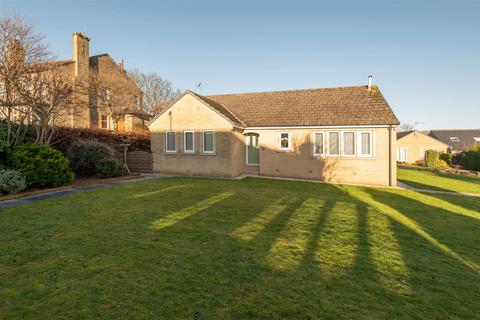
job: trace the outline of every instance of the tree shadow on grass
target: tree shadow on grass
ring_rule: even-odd
[[[450,211],[419,201],[424,195],[420,194],[408,193],[419,199],[416,200],[399,192],[389,192],[376,189],[369,189],[368,193],[376,200],[383,203],[396,210],[416,223],[426,232],[432,237],[452,250],[477,264],[480,264],[480,220]]]

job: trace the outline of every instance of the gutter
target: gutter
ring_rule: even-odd
[[[388,129],[389,131],[389,153],[388,158],[389,160],[388,164],[389,168],[389,186],[393,186],[392,175],[392,125],[389,125]]]

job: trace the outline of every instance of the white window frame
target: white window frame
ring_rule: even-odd
[[[370,130],[363,130],[357,132],[357,157],[362,158],[371,158],[375,157],[375,138],[374,131]],[[363,134],[366,133],[370,134],[370,154],[362,154],[362,142],[361,135]]]
[[[206,129],[207,130],[202,130],[202,153],[205,154],[214,154],[216,150],[215,144],[216,142],[215,132],[214,130]],[[207,132],[212,132],[213,134],[213,150],[211,151],[206,151],[205,148],[205,133]]]
[[[342,132],[340,131],[327,131],[327,140],[326,138],[327,144],[327,155],[330,157],[340,157],[341,155],[342,145],[341,140],[342,142]],[[338,154],[331,154],[330,151],[330,133],[337,133],[338,135]]]
[[[191,130],[185,130],[183,133],[183,152],[189,154],[195,153],[195,131]],[[186,142],[186,137],[187,133],[191,133],[192,135],[192,149],[187,149]]]
[[[278,133],[278,147],[280,151],[287,152],[292,150],[292,136],[291,132],[287,131],[283,131]],[[283,148],[281,144],[281,138],[282,134],[287,134],[288,136],[288,146],[287,148]]]
[[[343,157],[352,158],[356,157],[357,153],[357,145],[358,137],[356,132],[354,131],[350,131],[346,130],[348,131],[342,131],[341,134],[341,152]],[[344,137],[345,133],[353,133],[354,139],[354,144],[353,149],[354,153],[351,155],[349,155],[345,154],[345,146]]]
[[[397,150],[397,162],[404,163],[406,163],[408,158],[408,148],[404,147],[399,147]],[[401,150],[405,150],[405,158],[404,160],[400,159]]]
[[[321,131],[314,131],[316,132],[312,132],[312,154],[317,157],[320,156],[325,156],[326,152],[325,151],[326,147],[325,143],[326,139],[326,135],[325,132]],[[316,137],[315,139],[316,134],[322,134],[322,153],[317,153],[315,152],[316,142]]]
[[[177,151],[177,136],[176,131],[165,131],[165,152],[168,153],[176,153]],[[174,143],[175,150],[168,150],[168,133],[173,133],[175,138]]]

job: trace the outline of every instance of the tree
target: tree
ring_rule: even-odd
[[[19,82],[32,72],[32,68],[41,63],[51,59],[52,55],[47,45],[43,43],[43,36],[35,32],[33,25],[24,21],[18,14],[13,15],[7,15],[0,18],[0,111],[6,124],[6,144],[10,147],[21,143],[28,127],[17,124],[27,121],[31,111],[18,91]]]
[[[77,95],[87,95],[91,110],[98,108],[99,107],[105,109],[107,113],[111,118],[114,126],[114,130],[117,131],[119,121],[124,118],[126,114],[132,111],[127,101],[131,95],[129,88],[115,77],[110,75],[104,75],[100,76],[95,68],[91,68],[88,77],[78,82],[75,89]]]
[[[156,72],[148,73],[144,73],[138,69],[128,70],[128,74],[133,81],[138,85],[143,92],[143,109],[144,113],[154,116],[162,110],[177,97],[182,93],[179,89],[174,89],[172,84],[169,80],[163,79]]]
[[[50,63],[43,63],[31,68],[30,73],[26,74],[19,82],[18,89],[19,94],[26,105],[28,105],[31,111],[31,120],[36,132],[36,139],[35,143],[40,144],[49,145],[57,125],[59,121],[63,121],[68,114],[73,91],[72,85],[58,67]]]
[[[403,123],[399,126],[398,131],[399,132],[404,132],[411,131],[415,130],[415,127],[411,124],[407,123]]]

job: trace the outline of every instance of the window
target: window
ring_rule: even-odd
[[[133,99],[133,111],[137,111],[139,106],[139,98],[136,96],[134,96]]]
[[[184,153],[194,153],[194,131],[184,131]]]
[[[424,147],[421,147],[420,149],[420,153],[419,155],[420,159],[424,159],[426,150],[428,149]]]
[[[358,142],[359,140],[359,156],[364,157],[369,157],[373,156],[373,134],[370,130],[366,132],[359,132],[359,137]]]
[[[176,133],[172,131],[168,131],[166,132],[166,136],[165,151],[168,152],[176,152]]]
[[[313,134],[313,155],[316,156],[323,155],[325,154],[324,149],[324,133],[322,132],[316,132],[314,133]]]
[[[106,129],[108,128],[108,117],[106,115],[102,115],[101,118],[101,128]]]
[[[328,155],[333,156],[339,156],[340,154],[340,133],[338,132],[328,132]]]
[[[397,150],[397,161],[400,162],[407,162],[407,148],[403,147]]]
[[[452,142],[460,142],[460,139],[457,137],[449,137]]]
[[[281,132],[279,135],[279,142],[280,150],[285,151],[290,151],[291,147],[291,137],[290,132]]]
[[[356,153],[355,148],[356,150],[355,136],[355,132],[343,132],[343,155],[346,156],[355,156]]]
[[[204,130],[203,133],[203,153],[214,153],[214,145],[215,141],[214,136],[214,131],[210,130]]]

